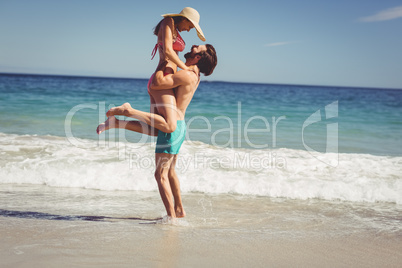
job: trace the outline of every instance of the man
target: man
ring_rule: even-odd
[[[190,52],[185,55],[186,64],[191,70],[181,70],[174,74],[170,74],[164,75],[164,66],[160,66],[154,76],[148,92],[155,104],[150,106],[152,113],[149,113],[133,109],[129,103],[110,109],[107,113],[108,118],[104,123],[99,125],[97,130],[98,134],[111,128],[121,128],[149,135],[158,136],[155,154],[155,160],[156,166],[155,177],[157,181],[160,194],[168,216],[173,218],[186,216],[181,199],[179,180],[175,171],[175,167],[179,150],[184,140],[186,131],[186,126],[184,120],[186,110],[191,101],[200,81],[200,72],[207,76],[212,73],[217,64],[217,59],[215,50],[212,45],[208,45],[193,46]],[[138,119],[143,122],[135,121],[129,121],[119,120],[114,117],[116,115],[121,115]],[[142,122],[147,123],[146,127]]]

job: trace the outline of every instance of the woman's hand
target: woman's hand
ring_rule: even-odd
[[[189,67],[185,70],[192,71],[194,72],[195,70],[193,66]]]

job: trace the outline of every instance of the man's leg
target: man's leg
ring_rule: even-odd
[[[158,134],[158,130],[142,122],[138,121],[132,121],[118,120],[115,116],[111,116],[103,123],[98,126],[97,131],[98,135],[104,131],[114,128],[120,128],[144,134],[151,136],[157,136]]]
[[[160,194],[168,216],[174,218],[176,217],[174,205],[173,196],[169,179],[169,170],[175,155],[163,153],[156,153],[155,156],[156,169],[155,172],[155,178],[157,182]]]
[[[175,213],[177,218],[181,218],[186,216],[186,214],[183,207],[180,190],[180,183],[176,172],[175,169],[176,164],[178,155],[173,155],[174,157],[171,165],[169,171],[168,175],[171,189],[174,199],[174,203]]]

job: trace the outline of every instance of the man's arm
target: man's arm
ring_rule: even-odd
[[[191,78],[190,74],[194,72],[182,70],[174,74],[169,74],[165,76],[164,75],[162,70],[158,70],[155,74],[151,84],[151,90],[157,90],[170,89],[175,88],[181,85],[188,84],[191,82]]]

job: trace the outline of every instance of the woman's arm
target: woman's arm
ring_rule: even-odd
[[[175,31],[173,23],[175,23],[174,22],[172,18],[167,18],[163,20],[160,31],[162,31],[162,38],[163,46],[165,57],[172,61],[174,63],[180,68],[184,70],[187,70],[188,68],[180,59],[176,52],[173,49],[173,31]]]

